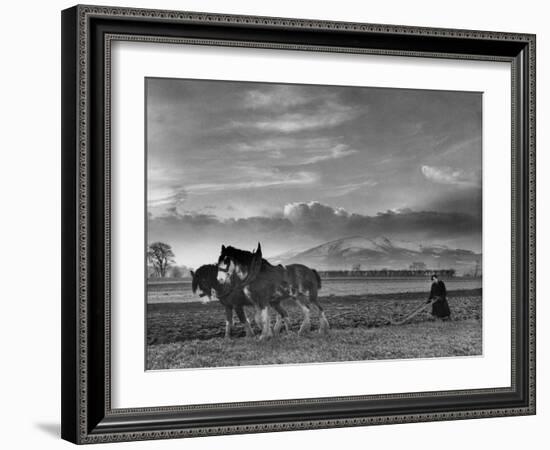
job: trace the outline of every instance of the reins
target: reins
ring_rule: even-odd
[[[261,268],[262,260],[261,255],[258,257],[255,253],[252,260],[251,265],[246,276],[243,280],[239,280],[237,276],[237,284],[236,289],[242,289],[253,282],[256,278],[259,273]]]

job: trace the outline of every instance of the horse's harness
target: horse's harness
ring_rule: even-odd
[[[227,295],[233,291],[243,289],[248,285],[252,283],[257,276],[261,269],[262,259],[260,255],[259,259],[256,253],[253,257],[250,267],[245,278],[241,280],[237,277],[235,277],[237,281],[235,285],[232,285],[231,291]],[[218,265],[218,271],[226,273],[230,272],[229,271],[229,267],[225,268],[220,268]]]

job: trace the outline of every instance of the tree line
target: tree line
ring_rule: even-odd
[[[385,269],[359,270],[318,270],[319,275],[324,278],[337,277],[429,277],[434,273],[447,278],[453,278],[456,274],[455,269],[428,269],[424,270],[404,269]]]

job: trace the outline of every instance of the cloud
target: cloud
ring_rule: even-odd
[[[314,164],[319,162],[337,159],[343,158],[355,154],[359,152],[354,149],[350,149],[347,145],[343,144],[339,144],[333,148],[327,153],[321,154],[307,158],[302,162],[302,165]]]
[[[257,109],[280,110],[301,106],[312,102],[315,97],[305,95],[304,89],[298,86],[284,85],[276,85],[261,89],[254,89],[245,91],[243,102],[245,108]]]
[[[252,248],[260,240],[268,257],[293,250],[306,248],[349,236],[363,236],[369,238],[385,236],[391,239],[414,241],[427,246],[446,243],[479,252],[481,244],[481,217],[461,212],[417,211],[409,209],[390,210],[373,215],[362,215],[315,201],[287,203],[280,215],[248,217],[238,219],[230,218],[224,219],[212,214],[187,212],[181,213],[174,207],[161,215],[148,217],[148,241],[159,240],[169,243],[174,249],[178,263],[195,267],[215,260],[221,244],[227,244],[246,249]]]
[[[239,153],[249,153],[260,152],[262,153],[277,150],[287,152],[294,154],[298,150],[302,150],[309,151],[319,149],[329,149],[338,145],[344,140],[344,136],[335,136],[321,137],[309,135],[307,136],[284,136],[279,135],[275,136],[270,136],[254,139],[248,139],[237,142],[232,148]]]
[[[319,174],[313,171],[301,170],[284,171],[277,168],[261,168],[252,166],[242,165],[232,167],[232,176],[223,178],[218,181],[203,183],[194,183],[184,186],[162,186],[157,184],[149,187],[148,208],[154,209],[155,216],[172,208],[181,211],[183,206],[190,196],[202,196],[211,194],[228,193],[235,191],[254,190],[257,194],[258,190],[281,186],[287,187],[313,185],[319,181]]]
[[[366,216],[352,215],[350,222],[351,228],[363,228],[368,229],[376,235],[384,234],[389,235],[394,234],[404,236],[409,236],[420,235],[429,238],[446,238],[455,237],[463,234],[465,235],[481,233],[481,219],[469,214],[457,212],[422,211],[414,211],[407,209],[394,211],[390,210],[385,212],[381,212],[374,216]]]
[[[148,191],[148,205],[151,207],[161,207],[166,206],[170,207],[183,205],[188,196],[187,190],[179,186],[170,186],[168,187],[155,187],[157,188],[150,187]]]
[[[285,205],[283,211],[283,216],[293,223],[300,226],[309,225],[313,223],[327,223],[336,220],[349,217],[349,213],[342,208],[334,208],[315,201],[305,203],[300,203],[298,202]]]
[[[270,133],[274,132],[288,134],[336,127],[355,119],[366,112],[366,108],[354,105],[344,104],[332,100],[328,100],[312,106],[310,105],[306,108],[284,109],[278,112],[269,111],[251,120],[234,120],[230,121],[221,128],[225,131],[232,130],[254,130],[265,133]]]
[[[477,233],[481,231],[481,218],[470,214],[459,212],[415,211],[408,208],[380,212],[375,215],[366,215],[351,213],[343,208],[333,207],[316,201],[287,203],[284,207],[282,216],[264,216],[235,219],[221,219],[212,214],[194,213],[181,214],[172,210],[160,216],[151,218],[153,224],[176,224],[180,229],[189,228],[197,228],[204,232],[206,227],[219,228],[221,232],[236,231],[245,234],[252,229],[256,231],[269,232],[282,229],[286,232],[296,232],[302,234],[313,234],[320,238],[344,237],[353,234],[372,236],[397,234],[410,235],[419,232],[428,236],[456,235],[463,233]]]
[[[448,142],[452,139],[448,135],[444,135],[439,141],[435,143],[435,147],[439,147],[441,151],[438,152],[439,157],[450,155],[454,153],[463,153],[467,152],[475,154],[481,156],[481,146],[482,142],[480,134],[478,135],[464,139],[459,139],[454,142]]]
[[[382,212],[372,216],[351,213],[342,208],[336,208],[316,202],[308,202],[306,203],[292,203],[284,206],[284,215],[296,228],[316,234],[320,237],[329,238],[338,238],[351,235],[376,236],[380,235],[409,236],[420,235],[428,237],[450,237],[462,234],[481,233],[481,218],[473,215],[459,212],[415,211],[407,208]]]
[[[330,192],[324,195],[328,197],[339,197],[355,192],[362,190],[363,188],[374,187],[379,183],[371,179],[363,181],[354,183],[350,183],[342,185],[330,187]]]
[[[354,235],[369,237],[385,236],[411,240],[418,239],[425,241],[442,240],[468,236],[481,236],[481,217],[459,212],[415,211],[408,209],[390,210],[369,216],[349,212],[342,208],[333,207],[316,201],[290,203],[285,205],[281,216],[264,216],[235,219],[222,219],[211,214],[197,213],[180,214],[175,210],[171,210],[158,217],[149,217],[149,225],[150,239],[161,237],[165,239],[184,240],[195,243],[202,240],[215,243],[256,240],[269,242],[271,246],[284,247],[293,242],[302,245],[309,242],[322,242]]]
[[[147,181],[151,231],[158,238],[182,244],[176,255],[208,253],[208,243],[234,242],[250,249],[249,240],[262,239],[284,251],[351,235],[373,236],[393,234],[406,239],[443,239],[452,235],[480,235],[481,187],[481,95],[460,92],[388,89],[196,80],[150,79],[148,83],[147,122]],[[385,210],[408,205],[412,210]]]
[[[301,137],[287,136],[279,137],[269,137],[245,141],[237,143],[232,149],[239,154],[247,154],[248,159],[256,154],[261,155],[262,159],[266,157],[277,160],[279,166],[292,166],[311,165],[320,162],[344,158],[359,153],[359,151],[342,142],[345,138],[341,136],[321,137],[311,137],[313,136]]]
[[[420,168],[425,178],[435,183],[441,184],[465,186],[470,186],[478,184],[480,183],[479,175],[472,170],[468,171],[457,169],[448,166],[439,167],[424,165]]]
[[[257,189],[278,186],[303,185],[312,184],[318,181],[318,176],[316,173],[307,171],[300,171],[288,173],[284,173],[276,169],[269,169],[251,168],[248,172],[249,177],[244,177],[246,181],[203,183],[193,184],[186,187],[187,192],[195,194],[206,194],[224,191],[234,191],[250,189]]]
[[[437,197],[432,201],[425,205],[425,209],[447,212],[460,212],[469,214],[480,218],[482,214],[482,190],[480,186],[473,186],[453,190]]]

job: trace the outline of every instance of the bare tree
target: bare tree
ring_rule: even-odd
[[[150,244],[147,252],[148,261],[153,265],[156,275],[163,278],[167,275],[167,270],[174,262],[174,254],[172,250],[170,245],[162,242],[155,242]]]

